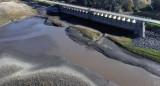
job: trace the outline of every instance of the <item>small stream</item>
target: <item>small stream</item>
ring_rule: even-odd
[[[102,76],[105,80],[109,80],[120,85],[121,86],[160,86],[160,77],[158,77],[152,74],[141,68],[122,63],[122,62],[111,59],[96,51],[92,49],[90,49],[83,45],[78,44],[69,38],[66,34],[65,29],[66,27],[62,28],[62,27],[49,26],[45,25],[44,24],[45,19],[34,17],[21,21],[17,22],[14,22],[0,28],[0,52],[3,52],[3,50],[8,49],[12,49],[15,51],[24,53],[30,56],[37,56],[43,54],[60,56],[64,57],[70,61],[70,63],[77,64],[87,68],[92,71]]]

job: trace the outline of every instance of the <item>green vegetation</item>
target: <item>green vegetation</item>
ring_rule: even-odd
[[[22,0],[24,1],[31,2],[29,1],[36,2],[39,4],[46,6],[53,6],[54,4],[46,2],[47,1],[43,1],[33,0]]]
[[[55,16],[53,17],[48,17],[47,22],[49,21],[50,22],[54,25],[57,26],[62,27],[66,26],[64,25],[66,24],[59,20],[59,17]]]
[[[132,44],[132,39],[124,37],[120,37],[109,35],[105,35],[106,37],[119,44],[123,47],[127,49],[132,52],[140,55],[154,60],[160,62],[160,51],[156,50],[143,48],[137,47],[133,45]]]
[[[37,1],[39,0],[35,1],[42,5],[47,6],[53,6],[54,4],[46,2],[47,1]]]
[[[159,6],[160,8],[160,0],[57,0],[59,1],[63,1],[67,3],[79,5],[89,7],[100,9],[112,11],[121,13],[125,13],[129,14],[133,13],[133,15],[137,15],[147,17],[149,17],[153,19],[157,19],[160,20],[160,12],[157,11],[160,11]]]
[[[151,0],[64,0],[64,1],[68,3],[80,5],[90,7],[101,9],[109,10],[112,11],[119,12],[128,11],[126,12],[130,11],[134,11],[139,10],[146,7],[146,6],[151,4]],[[62,1],[62,0],[58,0],[61,1]]]
[[[154,9],[154,10],[159,11],[160,11],[160,0],[154,0],[152,4]]]
[[[146,25],[146,29],[149,29],[147,30],[151,29],[155,29],[160,31],[160,25],[158,24],[151,23],[147,22]]]
[[[91,7],[95,8],[108,10],[118,12],[122,12],[124,11],[129,12],[136,11],[134,12],[143,11],[160,11],[159,6],[160,8],[160,0],[57,0],[60,1],[65,1],[67,3],[75,4],[83,6]]]
[[[99,38],[99,37],[101,34],[101,32],[88,28],[76,25],[72,25],[74,26],[70,26],[71,28],[79,30],[84,36],[90,39],[95,40],[98,38]]]
[[[143,12],[137,12],[132,14],[135,15],[147,17],[158,20],[160,20],[160,12],[156,12],[146,11],[141,11]]]

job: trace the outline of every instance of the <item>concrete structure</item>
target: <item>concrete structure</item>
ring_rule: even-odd
[[[136,20],[131,18],[118,16],[116,15],[109,14],[102,12],[93,11],[92,9],[81,9],[72,7],[64,6],[60,5],[59,8],[59,12],[60,12],[72,15],[78,17],[91,20],[94,21],[99,22],[101,23],[110,25],[122,28],[133,31],[141,37],[145,37],[145,25],[143,21]]]
[[[67,14],[82,18],[87,19],[98,22],[114,26],[122,28],[133,31],[141,37],[145,37],[145,22],[150,22],[158,24],[160,24],[160,21],[149,19],[142,18],[138,17],[132,16],[111,12],[100,10],[89,8],[73,5],[61,3],[56,2],[52,1],[42,0],[38,0],[41,1],[45,1],[47,2],[57,4],[52,7],[53,8],[52,11],[57,13],[58,12],[66,13]]]
[[[133,31],[141,37],[145,37],[145,25],[144,23],[146,22],[142,21],[141,21],[134,19],[126,17],[119,16],[110,14],[103,12],[98,12],[91,9],[90,8],[82,9],[74,7],[67,6],[61,5],[57,5],[52,7],[53,8],[52,11],[55,12],[60,12],[71,15],[82,18],[87,19],[98,22],[105,24],[111,25],[117,27],[118,27],[129,30]]]

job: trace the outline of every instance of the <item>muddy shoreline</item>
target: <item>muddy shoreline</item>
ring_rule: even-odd
[[[73,40],[78,43],[82,45],[86,45],[87,47],[92,48],[98,51],[112,59],[114,59],[125,63],[128,64],[143,68],[151,73],[156,75],[160,77],[160,69],[156,69],[159,68],[160,68],[160,63],[158,63],[154,61],[141,57],[130,52],[125,50],[126,49],[121,48],[111,41],[106,38],[101,38],[98,42],[90,43],[89,44],[90,40],[84,37],[83,36],[80,32],[72,29],[66,29],[67,35]],[[64,65],[81,73],[82,73],[89,78],[89,80],[93,81],[98,86],[117,86],[117,85],[109,81],[104,81],[104,79],[100,76],[93,72],[83,67],[73,64],[69,63],[69,61],[67,60],[65,60],[64,64],[62,63],[61,65]],[[37,17],[46,19],[47,17],[43,15],[39,15],[35,17]],[[58,58],[64,59],[64,57],[60,57]],[[43,68],[43,64],[39,66],[41,67],[42,66]],[[36,68],[34,69],[40,68],[36,66]],[[28,70],[33,70],[33,68],[32,68]],[[43,57],[49,57],[47,56],[43,55],[45,56]],[[45,10],[41,10],[39,11],[43,11]],[[48,64],[47,62],[46,64]],[[45,65],[44,67],[46,67]]]
[[[86,85],[86,86],[119,86],[110,81],[105,81],[101,76],[89,70],[90,69],[84,68],[84,67],[78,65],[72,64],[67,59],[65,59],[65,57],[61,57],[61,56],[49,56],[42,53],[42,54],[39,55],[38,56],[35,56],[35,55],[30,55],[30,54],[28,55],[28,54],[22,53],[22,51],[16,50],[17,47],[13,48],[11,47],[4,48],[2,47],[0,51],[0,58],[1,60],[0,61],[2,61],[2,62],[0,62],[0,65],[16,65],[17,67],[23,68],[21,70],[18,70],[15,72],[12,73],[12,74],[6,75],[6,77],[0,78],[0,83],[2,86],[5,86],[15,81],[17,81],[18,79],[17,77],[22,77],[21,79],[23,79],[23,76],[27,76],[28,77],[27,80],[30,79],[30,75],[32,77],[32,74],[36,74],[39,73],[40,70],[40,74],[43,73],[53,72],[54,73],[55,72],[56,73],[56,71],[59,71],[61,73],[62,72],[66,74],[67,73],[68,74],[68,76],[71,76],[72,77],[72,76],[76,78],[77,77],[77,80],[79,80],[78,77],[80,77],[81,79],[80,79],[80,82],[77,82],[80,83],[80,86],[82,85],[83,83],[81,84],[80,82],[82,81],[86,83],[89,83],[89,85]],[[3,44],[4,43],[8,44],[9,42],[23,41],[28,39],[28,40],[31,40],[34,39],[33,37],[32,39],[28,38],[27,39],[22,39],[15,40],[13,39],[13,40],[10,40],[8,38],[10,38],[11,37],[12,38],[12,34],[11,34],[4,36],[4,38],[1,38],[1,41],[0,44]],[[42,17],[38,17],[36,16],[36,17],[29,18],[21,21],[13,22],[8,25],[12,25],[13,23],[19,23],[20,22],[26,21],[33,18],[38,18],[40,21]],[[29,28],[30,26],[28,26],[26,28],[30,29],[32,31],[34,32],[36,31],[36,32],[39,32],[39,30],[35,30],[31,28]],[[17,35],[13,35],[13,38],[15,37],[23,35],[22,36],[25,35],[26,33],[25,34],[19,34],[18,32]],[[35,66],[29,66],[28,68],[27,66],[21,66],[27,64],[27,65],[32,65],[32,64],[35,64]],[[74,85],[74,83],[71,82],[71,83],[67,82],[68,84],[71,84],[72,83],[72,85]],[[4,26],[0,28],[3,28],[4,27],[4,29],[7,29],[5,28],[7,25]],[[41,28],[35,28],[35,29],[40,29],[41,30]],[[7,71],[10,71],[10,68],[9,69],[7,69]],[[67,72],[67,70],[70,71],[70,73],[69,72]],[[33,23],[33,25],[37,23]],[[5,39],[9,41],[5,41]],[[56,70],[58,66],[58,70]],[[21,75],[21,74],[25,74],[25,75]],[[64,84],[60,82],[60,84]],[[46,18],[43,18],[45,20]],[[23,33],[23,30],[22,30],[22,33]],[[78,74],[78,77],[77,77],[77,74]],[[77,81],[75,82],[75,85]],[[74,72],[71,71],[73,70]],[[50,27],[52,27],[51,25]],[[18,28],[16,28],[17,30]],[[19,28],[20,30],[21,28]],[[4,39],[3,41],[2,39]],[[24,81],[26,80],[24,79]],[[42,38],[43,38],[43,35]],[[46,71],[49,70],[49,71]],[[35,71],[38,71],[38,72]],[[2,81],[5,80],[5,81]],[[11,82],[8,82],[11,81]],[[44,22],[43,23],[44,24]],[[32,23],[31,24],[32,25]],[[46,36],[45,37],[46,38]],[[48,37],[47,38],[48,39]]]
[[[93,48],[98,51],[110,58],[113,59],[120,61],[124,63],[132,65],[143,68],[144,69],[151,73],[160,77],[160,63],[152,60],[150,59],[145,58],[137,55],[122,48],[116,44],[112,41],[104,37],[99,40],[98,42],[90,43],[90,39],[87,38],[83,36],[83,34],[79,31],[72,28],[67,28],[66,31],[69,37],[76,42],[80,44],[86,45],[87,46]]]
[[[25,24],[27,24],[24,22],[30,21],[32,27],[35,27],[33,28],[31,28],[29,24],[25,25],[25,28],[29,28],[26,30],[30,32],[30,29],[33,33],[34,36],[35,35],[37,34],[34,34],[35,31],[37,32],[46,31],[44,30],[48,31],[49,29],[49,34],[48,32],[44,32],[44,33],[45,37],[41,36],[35,39],[31,37],[31,38],[23,39],[23,37],[19,39],[19,38],[14,41],[14,39],[11,40],[9,41],[5,41],[5,40],[0,42],[0,46],[2,46],[1,48],[1,52],[4,51],[5,47],[3,44],[6,44],[8,49],[11,50],[15,48],[20,48],[20,50],[19,51],[27,53],[28,52],[28,54],[25,54],[26,56],[31,54],[35,55],[43,53],[46,53],[46,50],[49,51],[51,46],[53,50],[52,51],[56,50],[56,53],[53,53],[53,55],[61,56],[67,57],[72,64],[73,62],[74,61],[68,58],[72,57],[73,58],[78,56],[75,56],[81,54],[79,51],[80,47],[83,47],[83,45],[87,45],[86,47],[87,47],[86,49],[90,48],[92,51],[92,48],[95,52],[94,53],[98,50],[102,50],[103,49],[99,49],[95,50],[96,46],[94,46],[94,42],[90,44],[87,43],[90,41],[90,40],[86,38],[83,37],[83,35],[78,32],[73,31],[72,34],[70,34],[67,31],[64,30],[69,30],[64,28],[68,28],[66,27],[59,27],[44,25],[45,19],[37,18],[37,17],[35,18],[27,19],[22,21],[16,22],[15,23],[16,26],[21,24],[21,22]],[[69,53],[72,54],[68,56],[68,48],[69,47],[73,47],[74,49],[72,42],[68,44],[65,43],[68,41],[73,41],[71,40],[75,39],[75,41],[79,41],[79,42],[77,43],[81,43],[82,46],[79,46],[77,54],[73,49],[73,51]],[[76,59],[81,59],[83,58],[80,57],[82,56],[85,58],[82,59],[89,59],[87,61],[93,58],[94,56],[86,54],[88,52],[84,53],[85,56],[82,55],[78,58],[74,58]],[[89,41],[85,43],[87,44],[84,44],[85,41],[80,41],[76,38],[78,37],[70,36],[68,37],[67,35],[79,35],[86,40],[88,40]],[[62,48],[62,52],[67,53],[65,54],[57,54],[57,52],[59,52],[59,47],[58,49],[56,48],[61,46],[57,46],[59,45],[62,45],[63,47]],[[25,29],[24,29],[21,29],[21,34],[22,36],[25,35],[26,33]],[[104,77],[105,75],[105,79],[106,81],[109,80],[114,82],[114,80],[107,79],[105,73],[104,75],[100,74],[100,75]],[[33,57],[29,56],[24,58],[31,58],[29,59],[25,59],[27,60],[27,64],[32,58],[33,60]],[[47,61],[43,62],[44,61],[40,61],[42,63],[50,64],[50,62],[48,63]],[[9,39],[6,37],[4,38],[9,40],[12,34],[9,34]],[[54,38],[57,41],[60,40],[57,45],[57,42],[54,43]],[[104,41],[97,41],[97,43],[101,44]],[[98,55],[97,57],[97,59],[101,59],[101,56]],[[14,45],[14,42],[18,42],[18,44],[16,45]],[[106,56],[108,55],[104,56],[105,59],[109,59]],[[98,63],[95,63],[91,65],[98,65]],[[68,27],[71,25],[66,22]],[[40,45],[42,44],[40,43],[44,44],[42,43],[46,42],[45,45]],[[28,51],[28,47],[29,47],[31,46],[30,50]],[[35,59],[36,62],[36,63],[39,62],[39,61],[36,61],[37,55]],[[37,21],[41,23],[37,25]],[[23,32],[23,30],[25,31],[25,34],[22,34]],[[20,60],[23,58],[15,58]],[[93,71],[98,74],[99,74],[99,72],[95,72],[95,70]],[[113,43],[111,41],[107,41],[107,43],[109,42]],[[51,60],[46,58],[49,62]],[[51,37],[45,36],[47,35],[51,35],[49,36]],[[40,57],[44,60],[45,58]],[[32,61],[34,65],[35,62],[33,61]],[[75,64],[79,64],[79,63],[73,63]],[[44,67],[41,65],[43,68],[47,66],[44,66]],[[39,70],[39,67],[36,67],[36,69],[38,68]],[[52,37],[54,37],[51,39],[49,38]],[[81,62],[80,62],[80,65],[82,65]],[[90,69],[91,68],[86,67],[89,69],[86,70]],[[67,38],[65,40],[63,38]],[[110,48],[112,47],[106,46]],[[16,51],[18,50],[14,50],[12,51]],[[85,67],[87,66],[85,65],[83,65]],[[94,78],[95,81],[95,77],[91,77]],[[20,36],[19,35],[17,32],[18,36]],[[15,34],[13,37],[14,38],[14,36],[16,36]],[[62,41],[62,39],[64,40],[65,41]],[[32,21],[33,23],[33,24],[31,23]],[[12,25],[12,24],[13,23],[9,24]],[[64,34],[67,32],[67,34]],[[76,46],[79,44],[75,43],[77,44]],[[66,47],[64,47],[64,46],[68,46]],[[90,58],[87,57],[91,57],[92,58]],[[80,68],[78,71],[80,70],[81,72]],[[92,69],[91,69],[92,71],[94,70]],[[24,41],[27,40],[29,41]],[[42,41],[37,41],[40,40]],[[113,47],[112,44],[111,46]],[[9,48],[11,47],[12,49]],[[128,85],[123,85],[126,86]],[[36,23],[34,23],[35,21]],[[18,24],[19,22],[20,24]],[[37,29],[35,30],[33,29]],[[52,42],[53,40],[53,44]],[[46,44],[47,42],[47,46]],[[115,46],[117,46],[116,44]],[[25,47],[26,45],[26,49]],[[34,47],[35,45],[35,49]],[[13,54],[12,56],[14,56]],[[22,55],[21,57],[23,57]],[[45,55],[44,57],[46,57]],[[55,56],[51,56],[53,57]],[[112,57],[111,59],[113,59]],[[118,59],[117,61],[119,61]],[[31,70],[33,70],[32,68]],[[114,76],[113,74],[112,76]],[[155,86],[157,86],[156,84]],[[59,35],[56,35],[57,34]],[[59,37],[56,37],[57,36]],[[71,49],[72,51],[72,48]],[[69,50],[70,51],[70,48]],[[98,54],[98,51],[97,53]],[[86,58],[85,57],[86,56]]]
[[[19,80],[18,78],[22,78],[20,80],[26,81],[25,80],[24,76],[25,77],[27,78],[35,76],[36,75],[41,77],[38,78],[43,80],[43,77],[47,77],[46,80],[51,80],[49,78],[51,78],[56,76],[56,74],[62,74],[61,78],[58,79],[63,79],[64,76],[64,80],[68,75],[68,78],[72,79],[71,77],[73,77],[73,81],[77,79],[77,81],[75,81],[75,85],[76,83],[76,82],[80,81],[78,86],[80,86],[85,83],[88,83],[83,86],[117,86],[117,85],[109,81],[104,81],[104,79],[95,73],[85,68],[78,65],[73,64],[69,63],[69,61],[63,57],[55,56],[42,55],[40,56],[31,56],[24,54],[19,51],[14,49],[9,48],[2,51],[0,55],[0,58],[2,58],[7,55],[12,56],[12,58],[6,58],[6,59],[14,61],[14,59],[17,60],[17,63],[15,64],[16,66],[21,68],[21,70],[18,70],[18,72],[13,73],[12,76],[8,75],[6,76],[10,76],[10,78],[4,77],[0,78],[1,83],[1,86],[7,86],[8,84],[13,82]],[[24,68],[26,67],[20,65],[16,65],[18,64],[21,64],[21,62],[27,62],[27,64],[37,63],[40,65],[38,65],[32,66]],[[8,63],[4,61],[0,63],[0,65],[8,65],[7,68],[9,65],[13,65],[15,63],[8,64],[10,63]],[[66,80],[67,81],[64,83],[60,82],[57,84],[65,84],[69,83],[67,84],[72,83],[72,86],[74,82],[66,82],[68,81]],[[53,76],[48,77],[47,75],[50,74]],[[35,58],[42,58],[37,61],[36,61],[37,59]],[[28,60],[32,58],[32,62],[28,62],[31,60]],[[26,75],[20,75],[24,73]],[[47,60],[50,59],[50,61]],[[15,85],[17,85],[16,82]],[[41,64],[38,63],[40,63],[41,61]],[[29,72],[27,73],[24,72]],[[28,85],[23,85],[26,86]],[[6,80],[4,81],[2,80]],[[17,52],[14,52],[15,51]],[[7,52],[9,53],[6,53]],[[66,76],[65,75],[66,73]],[[7,83],[6,81],[7,80]],[[2,83],[3,82],[5,83]]]

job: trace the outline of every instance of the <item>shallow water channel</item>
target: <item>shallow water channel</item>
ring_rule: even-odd
[[[22,52],[30,56],[37,56],[42,54],[53,55],[62,56],[69,60],[70,62],[71,63],[80,65],[87,68],[92,71],[102,76],[105,80],[109,80],[120,85],[121,86],[160,86],[160,77],[158,77],[148,72],[141,68],[133,66],[111,59],[96,51],[92,49],[90,49],[83,45],[78,44],[69,38],[66,34],[65,29],[66,27],[62,28],[60,27],[50,26],[44,25],[44,19],[34,17],[21,21],[12,23],[0,28],[0,52],[3,52],[3,50],[8,49],[13,49],[18,52]]]

